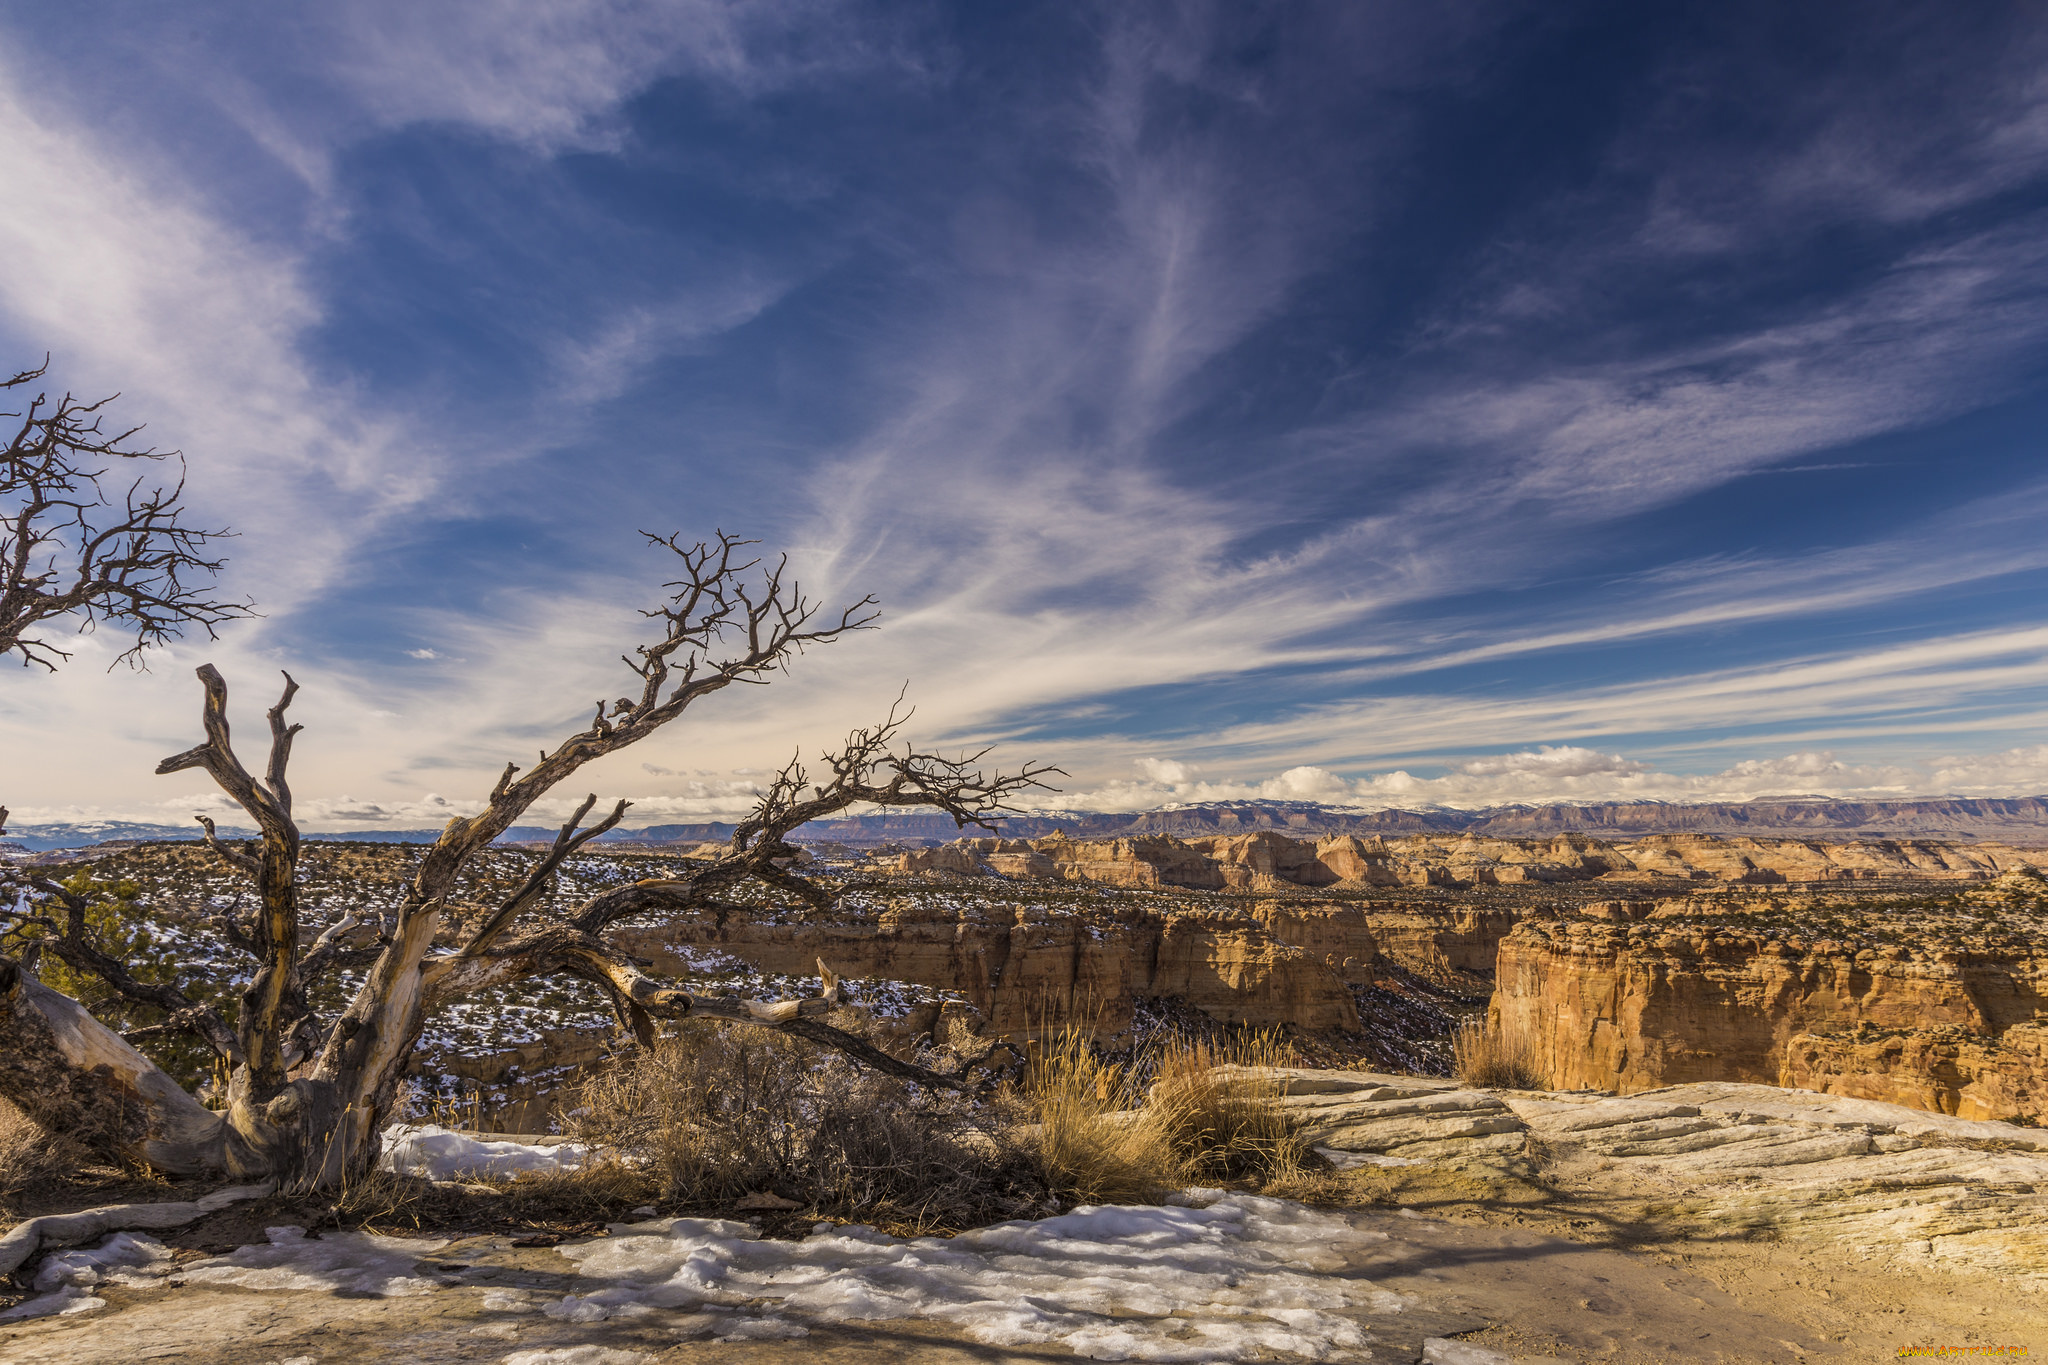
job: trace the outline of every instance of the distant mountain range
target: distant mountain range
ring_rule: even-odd
[[[1935,797],[1883,802],[1847,801],[1815,796],[1789,796],[1738,802],[1682,803],[1648,801],[1500,806],[1470,811],[1447,809],[1357,811],[1299,802],[1217,802],[1134,813],[1036,813],[1010,817],[1001,823],[1009,837],[1038,838],[1061,831],[1077,839],[1157,834],[1190,837],[1275,830],[1299,837],[1335,834],[1471,834],[1501,837],[1545,837],[1566,831],[1625,838],[1660,833],[1750,834],[1775,836],[1987,838],[2023,842],[2048,842],[2048,797],[1998,798]],[[920,812],[855,816],[811,823],[797,833],[802,842],[839,842],[854,846],[951,840],[963,833],[943,814]],[[191,840],[194,827],[111,821],[14,827],[0,840],[37,852],[120,841]],[[615,831],[604,837],[611,844],[673,844],[729,839],[734,823],[704,822]],[[309,839],[361,842],[431,843],[439,829],[307,833]],[[553,827],[515,826],[499,842],[527,843],[552,841]],[[253,831],[222,829],[222,836],[249,837]]]
[[[1621,802],[1500,806],[1468,811],[1443,808],[1360,811],[1299,802],[1223,802],[1181,806],[1133,814],[1043,813],[1010,817],[1001,823],[1009,837],[1035,838],[1061,831],[1077,839],[1160,834],[1186,838],[1274,830],[1300,837],[1327,835],[1473,834],[1500,837],[1543,837],[1573,831],[1617,837],[1680,833],[1976,838],[2048,842],[2048,798],[1929,798],[1884,802],[1852,802],[1820,797],[1786,797],[1715,803]],[[801,830],[799,838],[859,845],[890,841],[947,840],[960,836],[949,816],[919,812],[815,822]],[[730,823],[654,826],[627,836],[666,841],[724,839],[733,832]]]
[[[0,851],[10,843],[37,852],[119,842],[195,841],[200,835],[196,825],[175,825],[114,821],[10,826],[0,838]],[[439,837],[440,829],[414,830],[333,832],[305,832],[306,840],[388,843],[431,843]],[[499,842],[513,843],[554,840],[557,828],[515,826]],[[255,837],[254,829],[221,825],[217,830],[222,839],[243,839]]]

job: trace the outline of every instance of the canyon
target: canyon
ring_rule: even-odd
[[[1927,839],[1852,841],[1663,833],[1615,843],[1571,831],[1542,838],[1335,835],[1299,839],[1271,830],[1185,839],[1156,834],[1080,841],[1059,833],[1032,840],[992,837],[959,839],[941,846],[902,851],[883,866],[892,871],[1051,878],[1134,887],[1175,887],[1219,891],[1278,891],[1298,887],[1470,887],[1594,882],[1651,886],[1684,882],[1735,882],[1758,885],[1803,882],[1907,880],[1982,881],[2048,856],[2009,844]]]
[[[1969,1119],[2048,1123],[2048,884],[2029,862],[2048,851],[1941,840],[1840,841],[1664,834],[1611,843],[1573,832],[1540,839],[1328,836],[1303,840],[1263,831],[1183,840],[1157,834],[1104,840],[976,838],[861,857],[837,848],[806,871],[843,883],[839,912],[829,923],[765,905],[702,921],[645,925],[630,932],[631,949],[661,973],[703,981],[748,973],[787,991],[828,963],[895,1036],[943,1043],[1030,1038],[1075,1022],[1112,1046],[1170,1018],[1285,1030],[1324,1058],[1443,1073],[1453,1022],[1482,1015],[1551,1089],[1625,1094],[1690,1083],[1755,1083],[1893,1104]],[[447,1062],[449,1073],[495,1086],[565,1040]]]
[[[1139,995],[1175,995],[1217,1020],[1349,1032],[1371,1025],[1346,1006],[1393,966],[1471,997],[1490,992],[1489,1029],[1521,1049],[1548,1086],[1625,1093],[1694,1082],[1764,1083],[1978,1119],[2048,1123],[2048,882],[2032,865],[2044,850],[1947,839],[1843,841],[1667,833],[1612,843],[1574,832],[1538,839],[1326,836],[1307,840],[1263,831],[1183,840],[1158,834],[1102,840],[972,838],[891,855],[884,866],[901,879],[1035,878],[1140,891],[1194,890],[1237,908],[1108,948],[1104,970],[1080,943],[1039,948],[1050,965],[1030,969],[1041,999],[1071,990],[1106,999],[1120,983]],[[999,1033],[1013,1018],[998,1009],[991,1021]],[[976,1004],[995,995],[976,978]]]
[[[2034,868],[2048,850],[1962,839],[1832,839],[1669,833],[1611,840],[1569,830],[1531,839],[1432,833],[1296,837],[1273,830],[1199,835],[977,837],[917,848],[814,843],[795,868],[838,894],[829,916],[768,893],[739,899],[712,916],[631,925],[625,941],[645,965],[701,994],[764,998],[817,992],[820,961],[846,979],[848,996],[901,1045],[1032,1038],[1073,1023],[1120,1049],[1161,1028],[1282,1028],[1318,1063],[1445,1074],[1454,1024],[1484,1017],[1550,1087],[1624,1093],[1707,1081],[1779,1085],[1971,1118],[2048,1122],[2048,884]],[[609,1053],[613,1019],[601,996],[570,987],[487,1003],[431,1021],[419,1058],[422,1095],[484,1106],[514,1125],[542,1125],[562,1084]],[[165,843],[93,857],[94,875],[138,884],[138,946],[205,979],[231,958],[207,917],[235,885],[203,848]],[[321,916],[373,911],[402,887],[416,852],[403,845],[311,845],[305,899]],[[687,872],[691,848],[592,851],[561,873],[564,904],[601,886]],[[517,884],[533,854],[510,848],[489,854],[465,896],[483,905]],[[471,911],[451,906],[451,934]]]

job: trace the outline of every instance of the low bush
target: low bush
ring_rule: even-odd
[[[585,1082],[575,1097],[566,1126],[573,1137],[602,1148],[619,1164],[642,1175],[660,1201],[680,1207],[726,1207],[748,1195],[769,1194],[793,1201],[810,1216],[855,1220],[897,1231],[923,1232],[975,1226],[1044,1210],[1050,1194],[1011,1103],[980,1104],[959,1095],[908,1085],[786,1035],[688,1021],[654,1047],[622,1059]]]

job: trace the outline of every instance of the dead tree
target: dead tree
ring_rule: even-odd
[[[425,854],[396,908],[372,926],[341,920],[308,941],[296,896],[300,839],[286,773],[298,727],[286,719],[297,685],[290,678],[268,715],[269,753],[259,780],[231,746],[226,682],[210,665],[202,667],[204,741],[160,763],[159,774],[202,768],[254,819],[260,838],[241,848],[219,840],[206,820],[206,844],[255,883],[255,910],[223,924],[228,937],[257,964],[233,1021],[174,987],[144,984],[90,941],[84,897],[25,868],[0,868],[0,915],[42,928],[41,949],[162,1015],[212,1049],[229,1073],[224,1112],[210,1112],[120,1036],[7,958],[0,958],[0,1092],[45,1126],[82,1136],[107,1153],[173,1173],[276,1177],[297,1188],[329,1187],[373,1162],[402,1077],[428,1017],[452,1002],[490,988],[556,975],[599,986],[633,1035],[650,1040],[656,1020],[706,1017],[786,1030],[850,1052],[874,1065],[937,1085],[957,1083],[906,1064],[825,1023],[829,998],[756,1002],[696,996],[649,975],[607,933],[633,916],[705,914],[743,881],[763,882],[829,913],[833,897],[780,864],[797,851],[786,840],[800,825],[858,806],[928,806],[982,827],[1052,769],[1028,765],[1010,776],[976,771],[981,753],[953,759],[900,745],[901,715],[857,732],[814,773],[794,762],[780,772],[723,853],[680,876],[606,890],[562,917],[538,913],[546,886],[567,857],[621,821],[628,802],[584,828],[597,797],[587,797],[525,881],[504,903],[452,916],[449,901],[464,865],[582,765],[648,737],[703,697],[737,683],[762,683],[805,649],[874,623],[872,598],[824,617],[783,571],[742,555],[743,542],[722,534],[710,545],[649,536],[681,562],[669,602],[651,612],[661,636],[624,661],[639,677],[638,693],[606,704],[525,772],[508,763],[479,814],[453,819]],[[339,1018],[315,1018],[307,988],[340,966],[367,967],[367,977]]]
[[[20,422],[0,457],[0,655],[19,654],[21,663],[53,670],[71,654],[33,632],[46,623],[68,617],[84,630],[111,621],[134,631],[134,643],[115,660],[138,661],[141,651],[196,625],[210,634],[224,621],[251,614],[247,604],[210,597],[204,587],[225,561],[209,556],[208,545],[229,533],[194,529],[182,523],[183,475],[168,485],[137,477],[124,490],[110,477],[117,464],[178,459],[177,453],[129,446],[140,427],[112,432],[103,429],[103,410],[113,398],[85,404],[67,393],[53,402],[39,392],[19,411],[0,415]],[[24,389],[45,375],[47,364],[0,380],[0,390]]]

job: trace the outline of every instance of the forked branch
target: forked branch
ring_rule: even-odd
[[[302,726],[284,726],[283,716],[298,688],[288,673],[284,674],[286,686],[280,700],[268,713],[272,731],[268,789],[256,782],[233,751],[227,708],[227,686],[221,674],[210,662],[195,670],[206,693],[201,717],[206,739],[194,748],[162,760],[155,771],[163,775],[200,767],[257,822],[265,837],[285,840],[295,852],[300,835],[290,816],[288,787],[283,784],[292,740]],[[209,843],[218,847],[209,821],[201,819],[208,829]]]
[[[261,850],[253,857],[262,907],[246,931],[261,965],[243,996],[238,1031],[244,1053],[260,1090],[281,1085],[292,1060],[320,1043],[298,972],[299,936],[296,880],[300,833],[291,815],[291,798],[286,776],[292,741],[302,727],[286,723],[285,714],[299,688],[287,672],[281,697],[268,713],[271,741],[265,783],[258,783],[234,753],[227,710],[228,690],[219,671],[207,663],[196,670],[205,692],[201,718],[206,740],[191,749],[161,761],[156,771],[161,775],[200,767],[255,820],[262,834]],[[222,849],[208,822],[201,820],[217,853]],[[238,867],[247,865],[226,854]]]
[[[565,860],[586,844],[614,828],[632,803],[621,799],[604,821],[578,833],[579,824],[597,802],[596,794],[590,794],[559,832],[552,847],[516,891],[484,920],[461,950],[461,956],[473,958],[483,953],[514,920],[540,898],[555,873]]]

